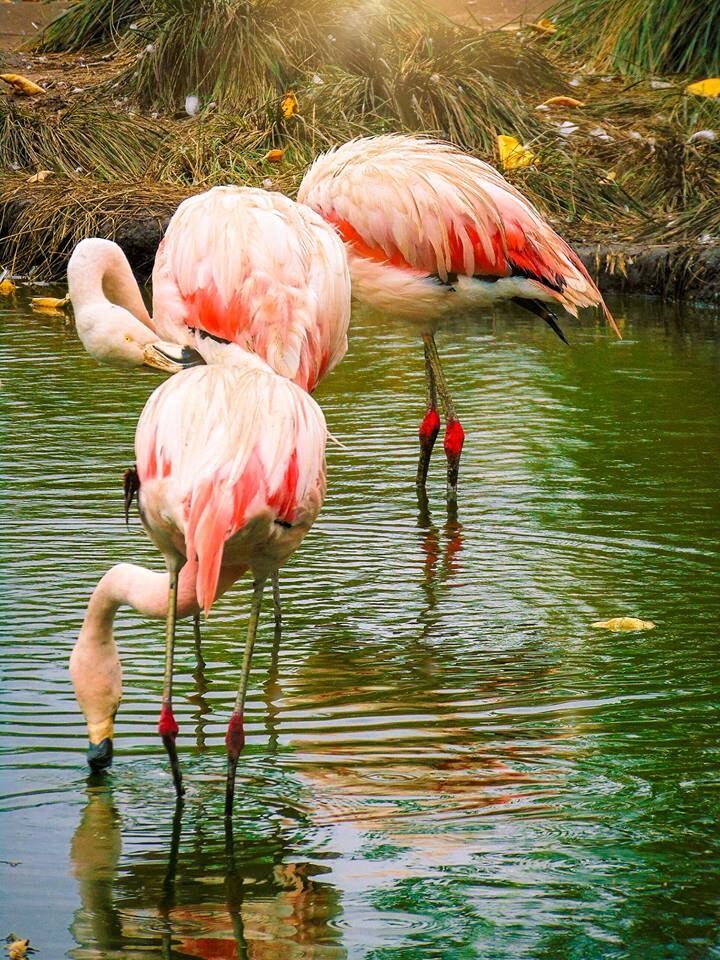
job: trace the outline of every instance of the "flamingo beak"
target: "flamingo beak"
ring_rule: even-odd
[[[179,345],[161,341],[156,342],[145,345],[143,353],[143,365],[168,373],[173,374],[185,369],[199,365],[204,364],[202,357],[192,347]]]

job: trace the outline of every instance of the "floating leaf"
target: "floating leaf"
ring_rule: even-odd
[[[33,953],[35,952],[30,945],[30,940],[25,938],[20,938],[15,934],[10,934],[6,939],[8,956],[9,960],[23,960],[27,957],[28,953]]]
[[[12,294],[16,291],[16,285],[12,280],[8,279],[0,280],[0,296],[8,296]]]
[[[55,310],[64,307],[69,301],[69,297],[67,294],[64,298],[46,297],[35,297],[31,299],[31,305],[33,309],[40,309],[42,310],[51,309]]]
[[[648,621],[632,617],[616,617],[605,621],[597,621],[592,624],[593,628],[606,629],[612,631],[636,631],[649,630],[655,628],[656,624],[652,621]]]
[[[52,170],[41,170],[35,174],[28,178],[26,182],[30,184],[41,183],[45,181],[48,177],[52,175]]]
[[[530,27],[536,31],[545,35],[553,34],[557,32],[557,27],[548,18],[541,18],[538,22],[530,24]]]
[[[0,74],[0,79],[12,87],[14,91],[26,96],[33,96],[46,93],[46,90],[33,81],[21,75],[12,73]]]
[[[283,98],[281,102],[281,108],[284,119],[289,119],[296,115],[299,111],[299,104],[294,92],[290,91]]]
[[[585,102],[569,96],[561,95],[547,99],[539,106],[554,107],[559,107],[580,108],[586,106]]]
[[[686,92],[700,96],[711,97],[720,97],[720,77],[715,78],[710,78],[690,84],[686,88]]]
[[[266,155],[262,158],[265,160],[272,163],[280,163],[284,157],[285,149],[272,149],[266,153]]]
[[[498,135],[497,140],[498,148],[501,164],[505,170],[516,169],[526,167],[533,163],[536,159],[534,154],[528,149],[520,144],[518,140],[512,136],[502,135]]]

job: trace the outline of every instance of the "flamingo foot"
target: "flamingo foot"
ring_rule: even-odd
[[[447,498],[449,506],[455,506],[457,502],[457,487],[460,461],[465,435],[462,425],[456,418],[452,417],[447,422],[443,445],[447,460]]]
[[[113,757],[113,742],[110,737],[106,737],[98,744],[89,743],[87,753],[87,762],[90,769],[93,774],[98,774],[103,772],[111,766]]]
[[[176,738],[179,731],[179,727],[174,717],[172,709],[169,703],[163,701],[158,726],[158,732],[161,737],[169,759],[177,799],[184,797],[184,791],[176,747]]]
[[[236,773],[238,759],[245,743],[243,715],[241,711],[232,713],[226,733],[226,744],[228,759],[228,765],[225,804],[225,817],[227,821],[232,818]]]
[[[420,456],[419,458],[416,484],[418,491],[424,491],[425,489],[431,455],[439,432],[440,420],[436,407],[430,406],[427,411],[419,427]]]

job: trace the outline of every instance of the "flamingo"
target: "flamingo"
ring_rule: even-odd
[[[575,317],[579,307],[600,306],[617,335],[621,336],[599,292],[579,258],[542,218],[536,209],[491,166],[446,143],[430,139],[394,134],[355,139],[316,158],[299,187],[298,201],[310,206],[334,227],[346,245],[355,296],[387,312],[414,320],[423,336],[426,380],[426,411],[419,429],[420,451],[416,484],[420,503],[426,503],[425,489],[430,458],[440,427],[437,397],[445,417],[444,449],[447,460],[447,504],[456,506],[459,468],[465,433],[455,410],[433,335],[447,315],[510,300],[543,318],[560,338],[567,342],[549,305],[558,305]]]
[[[124,368],[148,366],[170,374],[203,361],[190,347],[160,340],[156,332],[129,264],[121,248],[114,242],[99,238],[86,238],[76,246],[67,266],[68,294],[74,310],[77,332],[87,352],[101,363]]]
[[[173,215],[157,253],[153,273],[153,312],[156,325],[166,339],[195,348],[208,363],[233,363],[240,349],[257,353],[276,372],[311,392],[342,358],[347,350],[347,336],[350,314],[348,266],[343,244],[318,214],[279,193],[246,187],[222,186],[184,200]]]
[[[115,565],[101,579],[92,594],[69,665],[75,693],[87,721],[89,738],[88,761],[92,770],[102,770],[112,762],[114,719],[121,697],[121,670],[112,625],[118,608],[125,603],[146,616],[166,618],[165,655],[162,701],[158,730],[168,755],[178,799],[184,791],[176,750],[178,726],[172,711],[173,660],[176,619],[204,610],[207,615],[215,599],[249,570],[253,578],[253,593],[239,687],[226,735],[228,764],[225,815],[231,817],[238,758],[244,744],[243,707],[265,583],[298,547],[319,513],[325,492],[325,421],[319,406],[303,389],[275,373],[259,358],[247,353],[230,365],[200,366],[180,372],[155,389],[139,418],[135,440],[137,470],[129,473],[129,497],[137,490],[139,512],[146,531],[165,559],[166,575],[127,563]]]

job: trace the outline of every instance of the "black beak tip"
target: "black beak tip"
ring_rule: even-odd
[[[111,766],[113,757],[113,741],[106,737],[98,744],[89,743],[87,754],[87,762],[93,774],[102,773]]]

